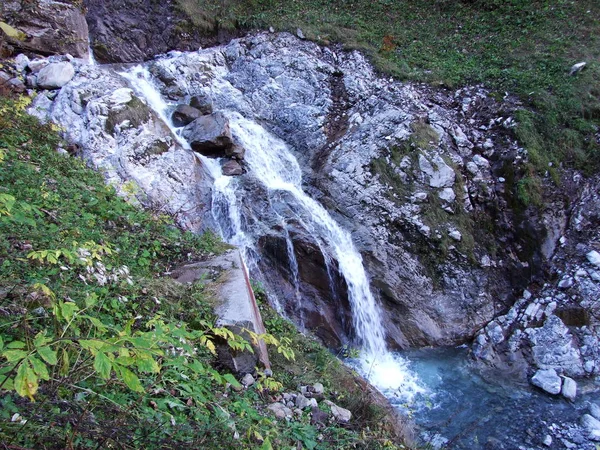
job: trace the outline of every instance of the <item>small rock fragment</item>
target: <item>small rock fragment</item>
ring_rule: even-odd
[[[255,381],[254,377],[250,374],[246,374],[242,379],[241,382],[245,387],[249,387],[255,383]]]

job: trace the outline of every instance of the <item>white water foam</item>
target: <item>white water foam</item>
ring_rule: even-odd
[[[368,277],[365,271],[360,253],[356,250],[349,233],[340,227],[322,205],[307,195],[302,189],[302,174],[298,162],[284,142],[267,131],[257,123],[242,117],[238,112],[224,111],[228,118],[233,136],[246,151],[245,160],[249,175],[257,179],[266,187],[271,198],[287,199],[290,217],[282,217],[283,221],[293,219],[301,223],[317,242],[327,259],[334,257],[348,287],[348,294],[351,305],[354,327],[361,346],[361,357],[353,364],[369,381],[388,395],[397,395],[410,402],[416,393],[423,392],[416,376],[409,370],[407,361],[387,350],[382,324],[381,311],[370,290]],[[238,200],[241,194],[236,191],[238,183],[231,177],[223,175],[218,161],[199,156],[214,180],[211,210],[214,218],[220,224],[222,236],[229,242],[240,247],[245,256],[254,248],[254,238],[244,232]],[[183,147],[189,149],[189,145],[172,125],[167,113],[171,106],[166,103],[155,86],[150,73],[142,66],[138,66],[123,74],[165,123],[169,125]],[[294,258],[295,268],[297,277],[297,263]],[[332,252],[331,256],[326,253],[327,249]]]

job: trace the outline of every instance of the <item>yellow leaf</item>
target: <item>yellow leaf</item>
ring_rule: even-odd
[[[0,28],[8,37],[21,41],[25,39],[26,38],[26,34],[19,30],[5,23],[0,21]]]

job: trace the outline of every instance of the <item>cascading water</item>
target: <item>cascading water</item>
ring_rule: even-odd
[[[258,124],[233,111],[226,111],[233,137],[246,150],[245,159],[248,172],[246,176],[251,177],[263,185],[272,204],[284,203],[287,207],[275,212],[281,217],[284,227],[290,218],[302,224],[315,240],[323,251],[326,259],[334,257],[348,287],[348,295],[352,310],[354,328],[361,347],[361,355],[354,366],[376,386],[383,390],[395,390],[406,401],[410,401],[415,394],[422,391],[418,384],[415,376],[410,373],[405,360],[388,352],[386,347],[380,310],[370,290],[369,283],[360,254],[356,249],[349,233],[340,227],[321,204],[308,196],[301,188],[302,176],[299,164],[285,143],[268,132]],[[214,218],[221,228],[221,234],[226,241],[241,248],[246,259],[250,259],[255,250],[256,237],[245,234],[238,200],[242,193],[237,191],[238,183],[236,179],[223,175],[218,161],[199,156],[214,180],[211,210]],[[181,145],[189,150],[189,144],[179,137],[178,130],[173,128],[166,112],[172,107],[164,101],[152,81],[151,74],[141,65],[121,74],[129,80],[139,95],[143,97],[165,123],[171,126]],[[290,261],[293,270],[298,271],[296,259]]]

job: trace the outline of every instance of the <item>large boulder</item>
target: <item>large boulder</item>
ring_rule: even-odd
[[[227,149],[231,148],[233,144],[229,121],[221,112],[216,112],[209,115],[198,118],[185,127],[183,131],[183,136],[190,144],[193,150],[207,157],[221,157],[226,156]]]
[[[45,55],[60,54],[70,54],[76,57],[88,57],[88,26],[81,8],[72,3],[55,1],[29,0],[6,0],[0,8],[0,15],[7,22],[25,34],[25,38],[21,40],[9,40],[10,44],[18,49]]]
[[[182,127],[187,125],[199,118],[203,115],[199,110],[191,106],[187,105],[178,105],[172,114],[171,118],[172,122],[175,127]]]
[[[51,63],[40,70],[37,77],[37,85],[42,88],[47,89],[57,89],[62,87],[68,83],[73,77],[75,73],[75,70],[72,64],[68,62],[58,62],[56,63]]]

